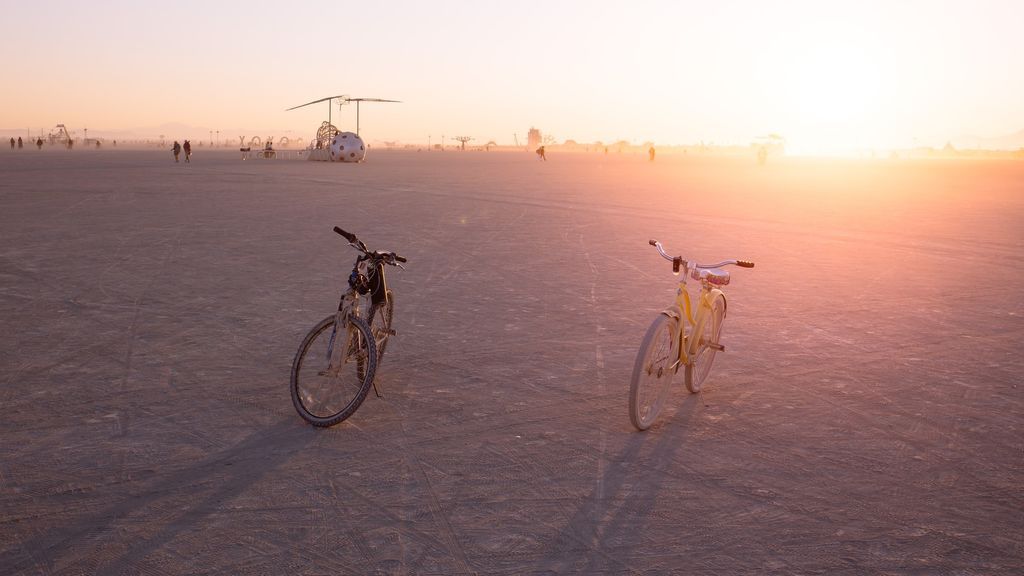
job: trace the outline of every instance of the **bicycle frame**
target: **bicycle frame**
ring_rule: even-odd
[[[334,326],[328,345],[328,354],[329,360],[326,372],[335,375],[350,359],[342,357],[342,350],[351,350],[352,331],[346,329],[344,341],[341,346],[337,346],[338,327],[348,325],[347,319],[351,316],[360,317],[359,299],[360,295],[350,276],[349,285],[340,298]],[[379,270],[371,271],[375,266],[363,264],[369,259],[364,256],[359,256],[353,269],[353,274],[359,274],[363,268],[367,270],[366,277],[370,284],[374,303],[380,292],[380,298],[384,299],[385,281],[383,274],[382,265],[375,267]]]
[[[673,367],[676,371],[680,365],[686,366],[691,364],[701,345],[700,338],[692,337],[687,340],[685,333],[688,323],[691,335],[703,334],[706,322],[710,315],[712,304],[717,297],[721,296],[723,303],[723,318],[727,310],[727,301],[723,292],[717,287],[713,287],[708,276],[708,271],[728,265],[735,265],[746,268],[753,268],[754,262],[738,260],[728,260],[713,264],[699,264],[687,261],[678,256],[673,257],[666,253],[659,241],[651,239],[648,243],[657,249],[660,255],[673,263],[673,272],[681,275],[675,304],[661,312],[678,321],[679,332],[672,337],[679,350],[679,358]],[[695,317],[692,312],[692,305],[686,285],[691,272],[695,274],[694,278],[702,282]],[[708,343],[718,351],[725,350],[719,343]]]
[[[379,258],[379,253],[370,253],[364,244],[353,235],[335,227],[335,232],[345,237],[353,247],[362,253],[357,258],[348,279],[348,287],[342,294],[337,311],[334,330],[329,341],[329,371],[338,371],[348,358],[341,359],[339,350],[350,350],[352,331],[346,331],[346,342],[340,347],[335,346],[338,327],[346,325],[349,316],[362,317],[359,301],[361,294],[369,294],[371,307],[386,301],[388,292],[384,266],[385,262]],[[406,259],[391,252],[391,263],[401,266],[400,261],[405,263]]]
[[[386,300],[387,288],[387,283],[384,268],[384,264],[381,262],[367,264],[367,276],[371,301],[371,305],[376,305]]]
[[[679,329],[673,336],[674,343],[677,347],[679,352],[677,362],[672,366],[676,371],[681,366],[689,365],[697,354],[700,343],[699,338],[685,338],[686,324],[690,326],[690,335],[702,334],[706,323],[711,316],[711,304],[717,296],[721,295],[726,302],[724,293],[719,288],[711,288],[705,280],[702,285],[698,298],[696,315],[693,314],[691,299],[686,286],[686,275],[680,281],[674,305],[665,309],[662,313],[677,320]]]

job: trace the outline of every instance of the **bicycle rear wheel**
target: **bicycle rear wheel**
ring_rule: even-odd
[[[305,337],[298,350],[291,371],[291,395],[295,408],[304,419],[315,426],[323,427],[332,426],[350,417],[364,401],[373,381],[377,360],[376,347],[369,328],[361,318],[350,316],[346,324],[336,329],[336,315],[332,315],[319,322]],[[348,350],[341,354],[334,354],[336,365],[331,365],[332,350],[337,346],[342,346],[349,341]]]
[[[632,424],[639,430],[646,430],[653,424],[659,414],[670,386],[678,371],[679,352],[678,347],[678,320],[663,314],[659,314],[649,328],[640,346],[631,377],[629,401],[629,414]]]
[[[724,322],[725,302],[724,297],[717,295],[712,303],[711,307],[707,314],[701,334],[697,336],[699,340],[696,352],[691,363],[687,365],[685,372],[685,385],[691,393],[699,392],[711,369],[717,351],[716,347],[719,343],[722,327]]]

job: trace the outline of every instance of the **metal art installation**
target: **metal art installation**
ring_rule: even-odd
[[[324,121],[317,132],[316,138],[312,144],[312,147],[316,149],[325,149],[329,147],[334,138],[340,131],[334,126],[327,121]]]
[[[328,102],[328,120],[323,122],[317,132],[316,137],[308,147],[309,152],[307,159],[312,160],[340,162],[360,162],[365,159],[366,147],[364,142],[359,135],[359,106],[362,101],[381,102],[399,102],[399,101],[374,98],[351,98],[346,95],[338,95],[320,99],[287,109],[291,110],[322,102]],[[338,100],[339,107],[351,102],[356,102],[356,132],[342,132],[331,123],[331,104],[333,100]]]
[[[53,145],[57,144],[66,145],[72,140],[72,138],[64,124],[58,124],[55,128],[48,133],[47,138],[48,144]]]
[[[331,161],[340,162],[360,162],[366,157],[365,145],[361,138],[356,134],[351,132],[339,132],[333,138],[330,145],[330,157]]]

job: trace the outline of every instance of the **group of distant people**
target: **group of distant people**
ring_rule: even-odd
[[[19,137],[15,140],[12,136],[9,141],[11,149],[15,149],[15,147],[21,150],[24,146],[23,138]],[[40,136],[35,142],[37,149],[41,150],[44,143],[43,139]],[[74,140],[69,137],[64,144],[69,150],[73,148]],[[95,140],[95,146],[98,150],[101,146],[100,140]],[[116,147],[117,141],[116,140],[112,142]]]
[[[179,161],[179,155],[183,150],[185,154],[185,162],[190,164],[191,151],[192,151],[190,142],[189,140],[185,140],[183,145],[175,140],[172,149],[175,161],[177,164]]]
[[[759,165],[765,165],[768,159],[769,151],[767,147],[762,145],[757,148],[757,161]],[[535,152],[539,160],[545,161],[547,160],[545,146],[541,145]],[[654,146],[650,146],[647,152],[650,162],[654,162],[656,155],[656,150]],[[608,153],[608,149],[606,146],[603,152]]]
[[[545,146],[541,145],[535,152],[540,160],[546,161],[546,153]],[[655,158],[656,154],[656,149],[652,146],[648,149],[649,161],[653,162]],[[608,152],[607,146],[604,150],[606,155]]]
[[[15,149],[15,147],[21,150],[24,146],[23,138],[19,137],[15,140],[12,136],[9,141],[11,149]],[[38,138],[36,142],[37,147],[40,149],[42,148],[43,142],[42,138]]]
[[[185,163],[190,163],[191,152],[192,150],[190,140],[185,140],[183,145],[176,141],[173,142],[172,150],[176,164],[183,150],[185,154]],[[767,162],[768,152],[766,146],[759,146],[757,152],[757,158],[758,164],[763,165]],[[12,137],[9,140],[11,149],[22,149],[24,145],[23,141],[21,137],[16,138]],[[545,146],[541,145],[535,152],[539,160],[547,161]],[[652,145],[648,150],[649,161],[655,161],[656,151]],[[36,140],[37,147],[41,149],[43,145],[43,141],[41,137]],[[269,141],[264,149],[271,152],[273,149]],[[73,141],[69,139],[66,146],[70,149]],[[100,143],[97,139],[95,147],[100,148]],[[609,152],[605,147],[605,153]],[[116,147],[116,140],[114,143]]]

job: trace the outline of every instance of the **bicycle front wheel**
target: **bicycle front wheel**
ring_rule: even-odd
[[[692,394],[700,391],[704,382],[710,371],[716,354],[724,319],[725,301],[723,296],[717,295],[712,303],[711,308],[705,312],[706,316],[700,335],[696,334],[693,336],[699,338],[696,351],[692,362],[687,365],[685,372],[685,385]]]
[[[376,347],[369,326],[360,318],[351,315],[346,323],[338,328],[335,315],[331,315],[320,322],[308,333],[301,344],[294,360],[291,372],[291,395],[295,408],[304,419],[315,426],[324,427],[335,425],[350,417],[359,407],[364,400],[372,384],[376,368],[377,356]],[[336,348],[343,347],[348,343],[347,350],[334,353]]]
[[[653,424],[659,414],[670,386],[678,371],[679,363],[679,329],[678,320],[663,314],[659,314],[648,330],[640,346],[632,374],[629,401],[629,414],[632,424],[639,430],[646,430]]]

